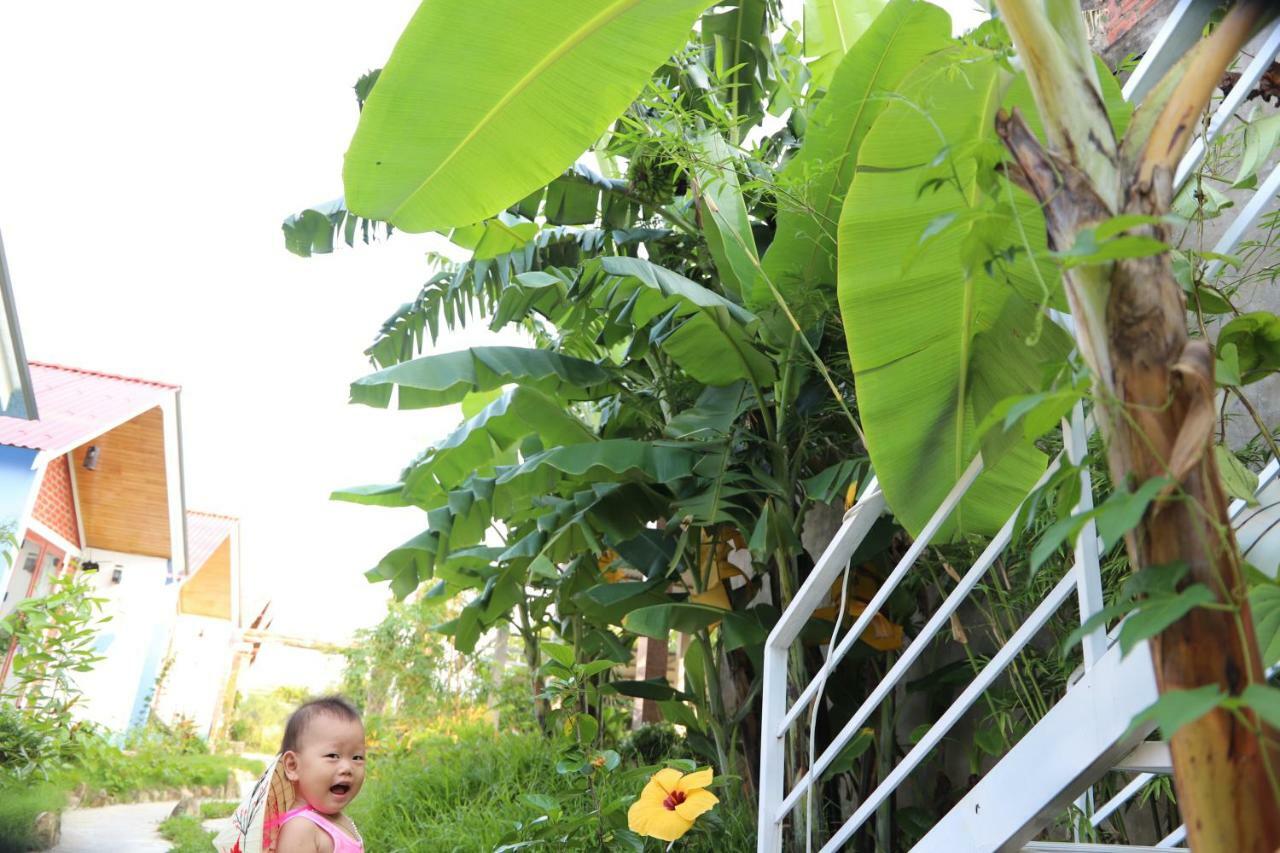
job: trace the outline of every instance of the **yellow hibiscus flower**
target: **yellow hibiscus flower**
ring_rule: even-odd
[[[638,799],[630,808],[628,814],[628,827],[637,834],[671,842],[686,834],[699,816],[713,808],[718,802],[718,798],[705,789],[713,781],[713,772],[710,768],[685,775],[674,768],[666,768],[653,775]]]

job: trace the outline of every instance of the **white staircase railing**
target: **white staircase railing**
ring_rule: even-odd
[[[1084,675],[1058,704],[929,832],[916,849],[946,853],[982,853],[989,850],[1169,850],[1186,836],[1177,831],[1150,848],[1027,841],[1108,770],[1129,768],[1124,759],[1150,731],[1128,732],[1131,717],[1156,698],[1149,651],[1143,643],[1122,660],[1100,628],[1083,640]],[[771,633],[764,649],[758,833],[758,853],[779,853],[787,819],[802,820],[797,807],[882,701],[892,693],[1011,541],[1016,510],[827,747],[807,761],[805,773],[786,791],[788,734],[808,710],[812,714],[822,701],[827,679],[877,615],[984,468],[978,454],[850,628],[828,652],[823,665],[795,702],[788,706],[788,660],[791,648],[815,610],[821,607],[875,521],[887,508],[877,481],[871,480]],[[1074,593],[1081,623],[1103,607],[1097,535],[1091,522],[1077,539],[1071,568],[917,743],[874,789],[865,793],[853,813],[820,850],[824,853],[836,852],[866,823]],[[1125,87],[1125,97],[1137,102],[1200,35],[1218,0],[1180,0]],[[1184,183],[1280,50],[1279,21],[1257,36],[1258,49],[1178,168],[1177,185]],[[1230,254],[1280,191],[1280,168],[1274,168],[1213,249],[1218,255]],[[1086,817],[1095,828],[1119,810],[1164,768],[1143,768],[1121,791]],[[1065,454],[1072,465],[1082,460],[1092,428],[1079,405],[1063,424]],[[1088,510],[1092,491],[1087,470],[1082,471],[1081,510]],[[1038,488],[1063,464],[1060,453],[1034,488]],[[1262,487],[1276,478],[1277,462],[1273,459],[1263,474]],[[1207,280],[1221,272],[1220,260],[1206,269]],[[1239,501],[1230,508],[1234,519],[1244,505]]]

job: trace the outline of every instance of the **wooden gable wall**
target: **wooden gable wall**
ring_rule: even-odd
[[[171,545],[162,412],[157,406],[74,450],[73,455],[86,546],[148,556],[171,557]],[[87,470],[83,464],[90,445],[99,447],[97,469]]]
[[[225,619],[232,619],[231,596],[232,592],[231,575],[231,539],[229,535],[190,579],[182,586],[179,596],[179,612]]]

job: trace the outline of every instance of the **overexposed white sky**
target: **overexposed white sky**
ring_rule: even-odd
[[[340,162],[358,116],[351,86],[362,72],[381,65],[418,3],[414,0],[354,3],[329,0],[230,0],[216,4],[124,0],[116,3],[49,1],[0,5],[0,221],[29,357],[181,384],[188,507],[232,514],[242,518],[244,568],[255,590],[273,597],[278,630],[336,640],[381,617],[387,588],[367,584],[361,572],[422,526],[419,514],[329,502],[333,487],[393,479],[408,458],[457,423],[457,411],[389,412],[346,405],[347,382],[369,370],[362,351],[386,315],[413,296],[428,273],[422,257],[430,238],[398,234],[386,243],[303,260],[285,252],[278,226],[285,215],[341,194]],[[970,27],[976,2],[942,3]],[[445,343],[446,350],[486,342],[475,334]],[[786,1],[789,16],[798,17],[799,2]]]

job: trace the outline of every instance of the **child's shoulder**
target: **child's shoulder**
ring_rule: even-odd
[[[334,853],[334,844],[332,838],[319,826],[299,813],[292,816],[282,825],[277,843],[276,853]]]

